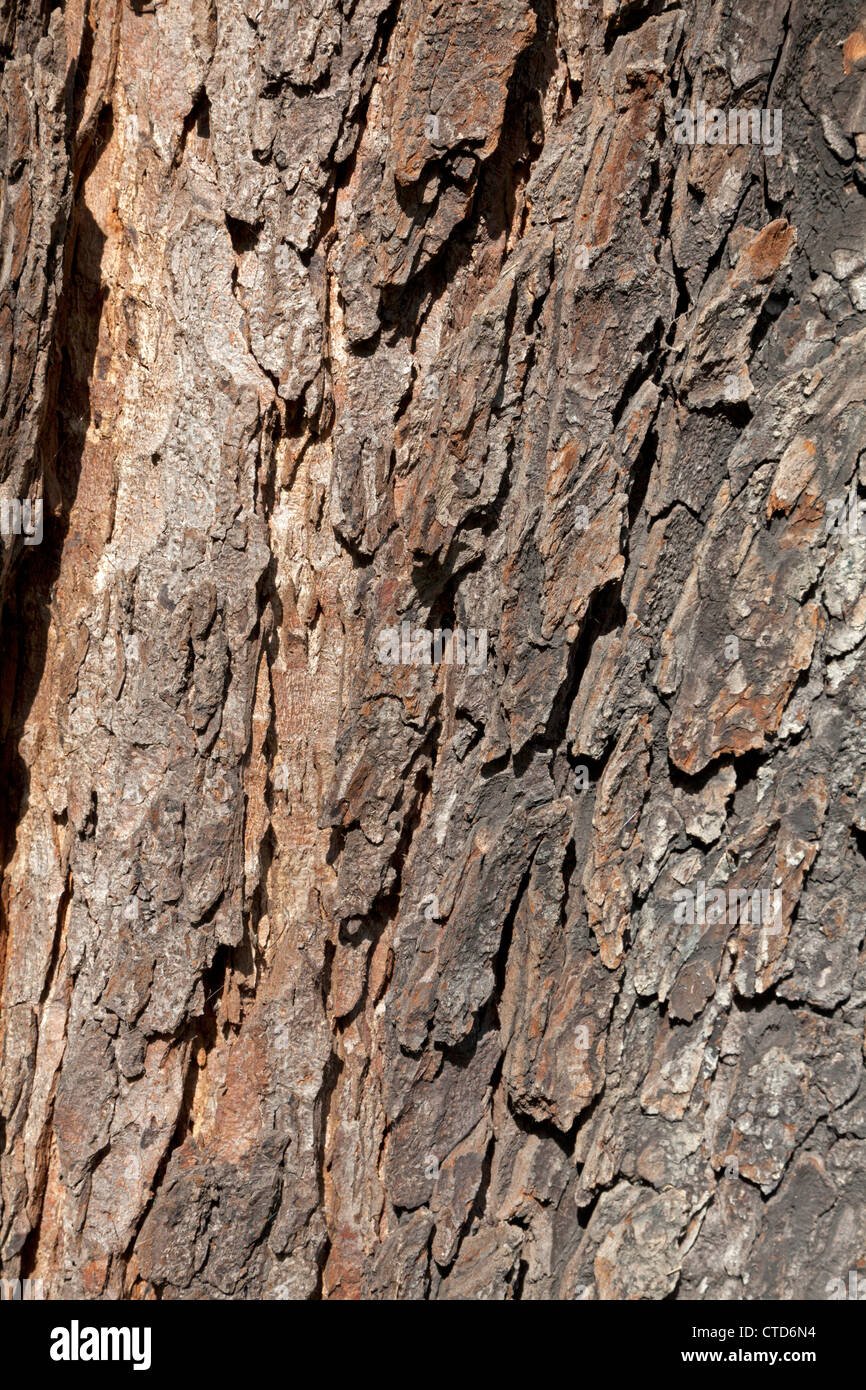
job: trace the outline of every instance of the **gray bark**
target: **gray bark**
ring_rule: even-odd
[[[1,496],[44,501],[44,535],[0,537],[2,806],[0,1273],[43,1279],[53,1298],[826,1299],[866,1263],[866,725],[866,538],[858,527],[866,477],[866,26],[852,0],[589,0],[64,0],[0,0],[3,189],[0,282]],[[426,643],[437,629],[475,637],[446,662]]]

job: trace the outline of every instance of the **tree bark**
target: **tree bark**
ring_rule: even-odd
[[[3,499],[43,499],[44,536],[3,534],[2,543],[2,1089],[0,1273],[42,1279],[52,1298],[824,1299],[866,1263],[866,644],[866,540],[858,525],[866,478],[866,21],[854,0],[357,0],[0,0],[3,142],[0,471]]]

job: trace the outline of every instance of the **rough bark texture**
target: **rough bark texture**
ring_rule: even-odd
[[[866,21],[846,0],[64,0],[0,0],[2,211],[0,370],[3,496],[45,498],[44,542],[2,538],[2,1180],[0,1252],[4,1277],[42,1277],[52,1297],[518,1299],[815,1298],[866,1262],[866,538],[827,526],[832,507],[866,489]],[[698,104],[784,111],[782,148],[678,144],[676,111]],[[413,628],[488,632],[487,666],[383,663],[379,636],[407,620]],[[782,892],[781,925],[679,922],[676,893],[695,884]]]

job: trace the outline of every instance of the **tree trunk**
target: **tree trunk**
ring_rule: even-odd
[[[866,28],[854,0],[357,0],[0,0],[4,183],[0,281],[2,546],[2,1069],[0,1272],[43,1280],[53,1298],[825,1299],[866,1266],[866,589],[859,495],[866,492]],[[44,503],[44,534],[17,525],[13,500]]]

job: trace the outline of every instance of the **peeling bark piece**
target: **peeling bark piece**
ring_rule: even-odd
[[[740,518],[723,490],[673,620],[663,639],[665,652],[658,677],[661,691],[676,694],[668,730],[669,753],[676,766],[694,776],[715,758],[763,747],[768,736],[777,730],[800,673],[808,669],[822,624],[821,610],[814,602],[801,603],[815,571],[813,560],[778,544]],[[721,573],[730,577],[719,591],[719,601],[702,603],[699,597]]]
[[[597,835],[592,856],[583,877],[590,926],[598,940],[602,962],[609,969],[614,969],[621,963],[625,933],[629,926],[634,883],[629,878],[630,850],[640,832],[637,821],[649,783],[649,726],[646,718],[636,718],[623,734],[599,784],[593,822]]]
[[[734,1053],[736,1061],[719,1072],[715,1083],[724,1099],[724,1110],[715,1121],[711,1139],[713,1165],[721,1169],[729,1155],[736,1159],[739,1172],[768,1194],[777,1188],[791,1154],[817,1121],[850,1099],[859,1085],[859,1063],[853,1058],[847,1044],[848,1025],[801,1010],[795,1011],[771,1003],[762,1014],[745,1015],[726,1032],[724,1048]]]
[[[602,1240],[594,1261],[594,1271],[599,1297],[603,1299],[665,1298],[676,1286],[681,1257],[678,1246],[684,1214],[684,1204],[680,1195],[674,1191],[663,1195],[645,1194],[638,1196],[627,1216]]]

